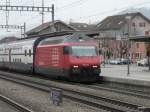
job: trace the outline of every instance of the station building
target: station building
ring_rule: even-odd
[[[100,48],[104,53],[106,58],[126,58],[127,56],[128,49],[129,47],[130,57],[134,63],[136,61],[147,57],[148,51],[147,46],[149,45],[145,42],[129,42],[129,37],[146,36],[150,35],[150,20],[142,14],[138,12],[136,13],[130,13],[119,15],[109,16],[104,19],[104,20],[97,24],[97,29],[99,32],[99,36],[98,38],[100,42]]]

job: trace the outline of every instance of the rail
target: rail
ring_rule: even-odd
[[[103,97],[88,93],[75,89],[69,89],[65,87],[61,86],[61,87],[57,85],[53,84],[49,81],[42,81],[34,80],[30,77],[20,76],[15,75],[10,75],[10,72],[9,75],[3,74],[0,75],[0,78],[11,81],[28,86],[33,87],[37,89],[39,89],[43,91],[50,92],[50,88],[54,88],[52,87],[58,88],[63,90],[63,96],[67,98],[69,98],[73,100],[76,100],[83,103],[96,108],[102,109],[107,111],[116,112],[141,112],[138,108],[142,106],[140,105],[138,105],[127,102],[122,101],[110,98]],[[41,78],[40,80],[42,80]]]

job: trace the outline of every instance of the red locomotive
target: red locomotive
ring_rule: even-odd
[[[97,51],[97,47],[96,45],[89,37],[82,34],[71,34],[67,35],[53,37],[40,39],[29,39],[25,40],[24,39],[25,45],[22,44],[18,44],[22,42],[20,41],[16,41],[15,44],[11,43],[8,46],[7,50],[8,50],[6,62],[3,59],[3,63],[6,65],[5,67],[10,69],[14,69],[20,71],[33,72],[37,74],[45,75],[51,77],[53,77],[68,78],[69,80],[82,82],[83,81],[95,81],[99,79],[99,75],[101,71],[100,66],[100,58]],[[16,54],[12,53],[12,49],[13,45],[16,46],[16,42],[19,46],[20,45],[20,51],[16,52]],[[0,59],[0,61],[5,57],[1,56],[4,54],[0,54]],[[22,54],[23,56],[18,59],[16,59]],[[25,47],[27,43],[26,41],[28,41],[28,47]],[[4,65],[0,63],[0,67],[4,67],[2,66]],[[24,53],[20,53],[22,49]],[[11,56],[11,60],[9,59]],[[22,65],[22,69],[20,65]],[[3,46],[5,46],[4,43]],[[8,47],[11,46],[11,48]],[[13,57],[13,62],[12,60]],[[17,56],[18,53],[18,57]]]

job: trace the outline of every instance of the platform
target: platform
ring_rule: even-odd
[[[102,71],[101,76],[102,76],[104,81],[118,82],[123,83],[133,84],[135,85],[150,86],[150,71],[148,71],[148,67],[140,67],[136,65],[130,65],[130,74],[127,74],[127,65],[107,65],[106,63],[105,67],[103,66],[101,66]]]

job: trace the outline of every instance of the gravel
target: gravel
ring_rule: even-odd
[[[21,112],[15,108],[14,108],[8,104],[2,101],[0,101],[0,112]]]
[[[26,105],[36,110],[36,112],[70,112],[101,112],[103,111],[99,111],[85,105],[74,102],[70,100],[66,99],[62,100],[64,101],[62,105],[58,107],[53,105],[52,104],[50,96],[50,92],[49,94],[44,92],[39,91],[35,89],[26,87],[12,83],[4,81],[2,82],[0,79],[0,85],[3,85],[5,85],[2,83],[6,83],[4,88],[3,86],[2,87],[0,86],[0,92],[2,92],[7,95],[17,99],[17,100],[22,102]],[[35,81],[36,79],[38,83],[39,82],[43,81],[48,84],[62,88],[69,88],[67,89],[72,90],[79,91],[85,93],[94,94],[97,96],[102,96],[128,102],[130,103],[137,104],[141,106],[150,107],[150,100],[148,99],[144,99],[136,97],[125,95],[113,92],[111,92],[103,90],[97,90],[89,88],[81,87],[78,85],[65,84],[52,81],[50,81],[39,79],[34,78]],[[30,79],[32,79],[31,77]]]
[[[53,105],[51,100],[50,93],[43,92],[36,89],[35,89],[21,85],[4,80],[0,79],[0,94],[4,95],[14,100],[19,103],[24,104],[22,105],[26,106],[36,112],[104,112],[99,110],[98,110],[94,108],[88,106],[80,103],[79,102],[75,102],[68,99],[63,98],[63,103],[59,106],[57,106]]]

